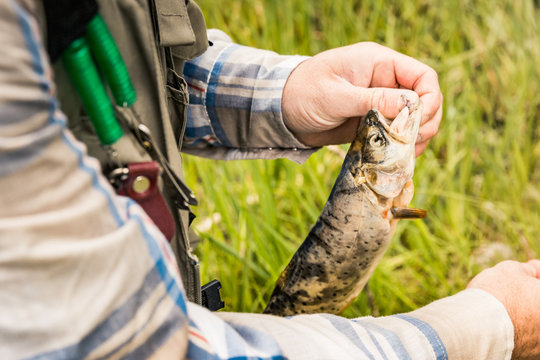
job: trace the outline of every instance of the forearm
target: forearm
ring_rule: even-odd
[[[288,129],[284,123],[281,108],[281,100],[284,85],[291,71],[306,58],[298,56],[284,56],[268,51],[241,46],[232,43],[224,33],[214,30],[209,30],[209,37],[213,44],[201,57],[187,63],[183,74],[188,84],[190,99],[186,131],[183,148],[184,152],[215,158],[235,159],[288,157],[297,161],[304,161],[315,149],[302,144]]]
[[[269,338],[279,346],[287,358],[294,359],[459,359],[491,360],[510,359],[513,345],[513,327],[502,304],[487,293],[477,290],[467,290],[456,295],[433,303],[410,313],[378,318],[367,317],[350,320],[331,315],[302,315],[289,318],[278,318],[264,315],[221,313],[216,314],[246,337],[252,330],[255,334],[262,329],[269,336],[260,338],[253,336],[254,342]]]
[[[510,359],[514,345],[514,335],[513,326],[505,308],[494,296],[482,290],[476,289],[469,289],[451,297],[439,300],[408,314],[429,324],[439,335],[448,354],[448,359],[461,359],[465,360],[474,359]]]

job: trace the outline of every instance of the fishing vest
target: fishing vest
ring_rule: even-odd
[[[158,184],[166,207],[174,220],[174,227],[167,230],[171,232],[170,243],[175,255],[189,300],[201,304],[201,291],[198,259],[193,255],[188,233],[191,212],[178,204],[179,193],[178,184],[170,178],[183,182],[180,152],[185,127],[188,98],[187,84],[182,77],[184,61],[194,58],[204,52],[208,45],[205,23],[201,10],[192,0],[98,0],[100,13],[108,27],[125,62],[138,98],[131,108],[115,106],[116,117],[123,128],[124,136],[110,149],[105,149],[97,137],[61,61],[54,63],[55,80],[60,106],[69,119],[69,127],[77,138],[86,144],[89,154],[100,161],[104,174],[109,177],[118,175],[130,179],[130,185],[148,187],[148,179]],[[147,164],[153,160],[160,165],[158,170],[138,165]],[[136,184],[139,179],[146,179],[146,183]]]

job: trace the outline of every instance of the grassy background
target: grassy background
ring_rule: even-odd
[[[311,0],[198,0],[209,26],[223,29],[239,43],[273,50],[281,53],[310,55],[326,49],[361,41],[375,41],[419,59],[437,70],[445,98],[443,119],[439,134],[416,163],[414,206],[429,210],[426,221],[402,221],[383,260],[371,279],[368,288],[346,312],[345,316],[378,315],[407,311],[463,289],[472,275],[503,258],[523,260],[540,256],[540,127],[540,11],[536,0],[451,0],[445,1]],[[331,149],[322,149],[301,166],[287,160],[264,161],[218,162],[185,157],[186,179],[201,200],[194,228],[202,240],[198,249],[204,282],[217,278],[223,282],[222,294],[228,311],[258,312],[263,309],[278,276],[315,221],[329,193],[342,162],[341,154]]]

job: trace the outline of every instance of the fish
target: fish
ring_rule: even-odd
[[[282,316],[316,313],[341,314],[360,293],[388,247],[398,219],[416,219],[426,217],[426,210],[407,208],[414,194],[413,177],[415,162],[415,144],[421,120],[422,108],[421,102],[412,103],[404,99],[405,105],[394,120],[388,120],[374,107],[360,121],[355,136],[346,155],[339,174],[321,214],[307,236],[277,280],[264,313]]]

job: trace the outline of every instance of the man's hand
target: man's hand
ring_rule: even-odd
[[[480,288],[496,297],[505,306],[514,326],[514,349],[512,359],[540,359],[540,260],[532,260],[527,263],[521,263],[513,261],[505,261],[498,264],[494,267],[483,271],[469,283],[468,288]]]
[[[423,152],[429,141],[437,132],[442,115],[442,95],[439,87],[437,74],[432,68],[412,58],[375,43],[359,43],[353,45],[325,51],[300,64],[290,75],[283,91],[282,108],[286,124],[293,133],[305,144],[315,146],[343,143],[352,141],[360,118],[372,108],[377,107],[385,117],[393,119],[404,106],[402,95],[414,103],[419,97],[425,107],[416,147],[416,156]]]

